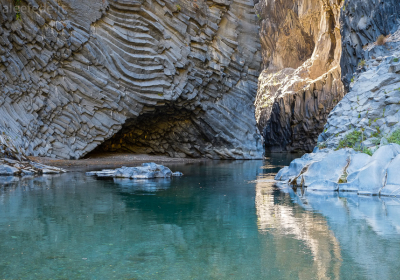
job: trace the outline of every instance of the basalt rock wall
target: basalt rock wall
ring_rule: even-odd
[[[257,4],[256,9],[261,19],[261,27],[260,34],[263,47],[263,60],[265,69],[260,76],[256,104],[256,118],[259,129],[264,137],[266,150],[274,152],[291,151],[311,151],[316,144],[318,136],[326,122],[328,114],[344,96],[344,89],[341,79],[341,71],[339,63],[341,58],[341,39],[340,28],[341,0],[287,0],[281,1],[263,0]]]
[[[367,60],[371,58],[369,54],[368,46],[372,46],[377,40],[380,35],[387,37],[398,30],[400,15],[400,2],[397,0],[346,0],[343,5],[341,17],[342,53],[340,64],[342,71],[342,79],[347,90],[350,90],[349,86],[354,76],[361,72],[355,73],[361,60]]]
[[[125,151],[163,154],[176,157],[243,158],[261,158],[262,146],[254,118],[254,101],[261,64],[261,47],[258,35],[258,24],[252,0],[222,1],[185,0],[173,1],[152,0],[124,1],[91,0],[87,1],[65,0],[60,1],[44,0],[23,0],[17,3],[17,10],[13,9],[13,1],[0,0],[2,7],[0,18],[0,130],[19,149],[29,155],[65,158],[79,158],[96,148],[108,151]]]

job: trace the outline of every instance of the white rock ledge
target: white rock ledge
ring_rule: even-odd
[[[356,192],[361,195],[400,196],[400,145],[394,144],[382,146],[371,156],[363,153],[357,152],[350,148],[342,149],[336,151],[328,149],[316,150],[314,153],[306,154],[302,157],[291,162],[290,165],[285,167],[279,171],[275,178],[278,182],[278,187],[286,187],[290,185],[294,188],[300,187],[307,188],[308,191],[339,191]]]
[[[144,163],[139,167],[126,167],[124,166],[120,168],[113,170],[109,170],[95,171],[87,172],[86,175],[90,176],[94,176],[108,178],[119,178],[142,179],[165,178],[167,178],[174,176],[181,176],[184,174],[180,172],[173,172],[168,168],[164,166],[153,163]]]
[[[30,161],[23,161],[10,159],[6,158],[2,158],[0,161],[0,176],[23,176],[30,175],[53,174],[57,174],[62,173],[67,171],[61,168],[53,167],[34,162]]]

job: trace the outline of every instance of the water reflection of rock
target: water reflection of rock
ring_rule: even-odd
[[[311,252],[314,261],[313,270],[306,270],[297,272],[299,279],[340,279],[341,257],[341,251],[339,242],[331,231],[325,218],[310,211],[305,211],[298,206],[291,203],[289,195],[281,194],[285,196],[278,204],[276,200],[277,193],[274,194],[273,182],[261,181],[256,184],[256,205],[258,221],[258,227],[260,232],[269,232],[279,237],[286,236],[302,241]],[[284,244],[278,244],[277,255],[285,248]],[[288,254],[283,251],[280,255]],[[280,237],[275,239],[284,241]]]
[[[165,190],[169,188],[171,184],[171,178],[167,178],[145,179],[136,179],[114,178],[113,181],[120,187],[122,192],[144,192],[153,193],[161,190]]]
[[[296,193],[289,189],[288,192],[293,202],[312,213],[318,212],[323,215],[328,222],[329,228],[334,234],[336,238],[340,243],[342,253],[347,255],[347,260],[351,259],[356,261],[357,269],[351,267],[347,267],[346,260],[343,261],[342,270],[350,270],[354,271],[354,279],[394,279],[399,267],[398,261],[400,258],[399,241],[400,227],[400,199],[396,198],[371,196],[359,196],[354,193],[344,193],[306,192],[301,193],[300,189]]]
[[[77,173],[71,173],[55,177],[47,177],[49,181],[19,182],[0,189],[0,241],[0,256],[8,256],[0,259],[0,275],[8,274],[7,279],[27,279],[35,274],[48,276],[42,278],[87,279],[91,278],[116,279],[227,279],[244,279],[250,275],[252,279],[275,279],[268,274],[273,264],[268,267],[259,261],[259,238],[268,238],[258,234],[254,212],[254,186],[245,182],[255,178],[261,170],[259,161],[238,162],[234,161],[185,166],[184,173],[192,175],[170,180],[172,185],[160,191],[145,193],[153,195],[141,195],[138,191],[130,192],[132,188],[138,190],[132,181],[117,184],[112,180],[100,180]],[[284,269],[284,262],[279,269]],[[271,256],[276,255],[270,250]]]

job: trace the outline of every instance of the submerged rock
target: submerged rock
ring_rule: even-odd
[[[390,144],[381,147],[371,156],[361,153],[349,148],[337,150],[337,151],[326,149],[318,150],[314,153],[304,155],[302,158],[294,160],[289,166],[280,170],[274,179],[281,182],[278,186],[291,185],[295,188],[298,187],[303,187],[310,191],[344,191],[357,192],[358,194],[369,195],[400,196],[400,178],[398,170],[400,170],[400,145],[396,144]]]
[[[166,178],[168,178],[175,176],[181,176],[184,174],[180,172],[173,172],[167,167],[153,163],[144,163],[139,167],[126,167],[124,166],[120,168],[113,170],[92,171],[85,173],[89,176],[93,176],[109,178],[120,178],[141,179]]]

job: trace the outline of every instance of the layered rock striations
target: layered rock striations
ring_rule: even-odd
[[[340,17],[342,1],[338,0],[310,1],[274,1],[266,0],[258,3],[256,9],[262,19],[260,35],[263,48],[263,58],[265,69],[260,76],[256,104],[256,118],[259,129],[264,137],[266,151],[278,152],[285,151],[312,151],[317,141],[318,135],[322,130],[329,113],[333,108],[344,96],[344,89],[341,79],[340,59],[341,52]]]
[[[262,146],[254,118],[254,101],[261,61],[261,54],[257,23],[252,1],[164,1],[148,0],[130,1],[118,0],[109,2],[101,0],[80,1],[66,0],[57,2],[44,0],[27,0],[20,2],[18,11],[11,9],[3,9],[0,16],[0,57],[2,61],[0,65],[0,130],[12,139],[13,145],[30,155],[64,158],[79,158],[98,147],[102,150],[154,153],[177,157],[242,158],[261,158]],[[1,0],[3,6],[12,7],[11,1]]]

